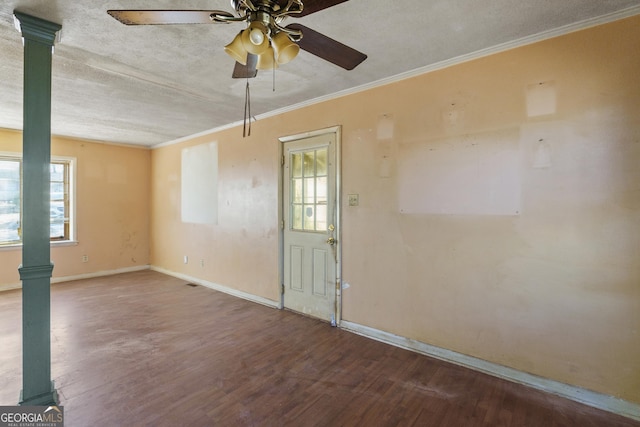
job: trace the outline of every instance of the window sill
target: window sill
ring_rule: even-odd
[[[55,241],[50,243],[50,247],[57,247],[74,246],[78,246],[78,241],[72,240],[67,240],[65,241]],[[22,248],[22,242],[17,244],[12,244],[4,245],[0,246],[0,252],[5,251],[17,250]]]

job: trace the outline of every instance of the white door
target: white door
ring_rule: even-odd
[[[283,195],[284,245],[283,270],[284,292],[283,299],[284,307],[308,315],[328,321],[335,325],[338,311],[336,286],[338,254],[337,249],[337,220],[336,197],[337,193],[336,166],[336,132],[331,132],[286,142],[284,148]]]

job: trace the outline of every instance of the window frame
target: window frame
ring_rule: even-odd
[[[51,164],[60,163],[67,165],[66,179],[67,181],[64,190],[66,196],[63,203],[68,206],[68,221],[65,221],[63,226],[65,230],[66,236],[50,238],[50,245],[55,246],[73,245],[77,244],[76,235],[76,167],[77,160],[75,157],[52,155],[50,162]],[[22,215],[23,179],[23,157],[22,153],[8,152],[4,152],[0,151],[0,160],[15,161],[20,162],[20,205],[21,203],[19,229],[20,230],[23,222]],[[19,232],[20,240],[14,241],[0,242],[0,251],[13,248],[21,248],[23,243],[21,230]]]

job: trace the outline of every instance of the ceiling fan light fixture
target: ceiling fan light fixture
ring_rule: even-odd
[[[272,45],[275,51],[277,63],[281,65],[289,62],[295,58],[298,54],[300,49],[299,45],[293,42],[285,31],[279,31],[272,39]]]
[[[247,51],[244,47],[242,39],[243,30],[233,39],[233,41],[224,47],[225,52],[235,60],[241,64],[246,66],[247,60]]]
[[[242,32],[242,41],[244,49],[248,52],[254,54],[259,55],[264,52],[269,48],[269,41],[267,35],[267,29],[261,22],[251,22],[248,28]]]

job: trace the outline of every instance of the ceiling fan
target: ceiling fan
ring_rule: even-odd
[[[293,23],[283,27],[283,22],[290,17],[302,17],[344,2],[348,0],[231,0],[231,4],[237,15],[224,11],[216,10],[108,10],[107,13],[125,25],[193,24],[245,22],[247,26],[224,49],[236,62],[232,78],[247,78],[256,77],[258,69],[273,69],[292,60],[301,49],[347,70],[352,70],[367,58],[367,55],[300,24]]]

